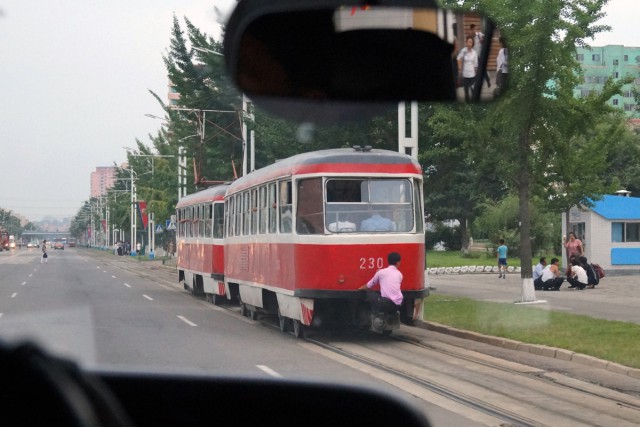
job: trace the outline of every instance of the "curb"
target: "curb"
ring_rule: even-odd
[[[425,274],[431,275],[468,274],[497,273],[498,269],[497,265],[489,265],[485,266],[481,265],[471,265],[473,266],[449,267],[433,267],[425,269]],[[507,266],[507,273],[521,273],[521,267]]]
[[[636,379],[640,379],[640,369],[629,367],[605,360],[564,349],[535,344],[530,344],[504,338],[485,335],[475,332],[459,329],[434,322],[427,322],[423,321],[416,324],[420,328],[479,342],[507,349],[520,351],[542,356],[553,358],[560,360],[574,362],[586,366],[600,369],[604,369],[614,373],[625,375]]]

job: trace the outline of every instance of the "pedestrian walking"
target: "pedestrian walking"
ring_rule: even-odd
[[[461,70],[463,86],[464,86],[465,102],[470,102],[474,84],[476,83],[476,77],[478,69],[478,56],[475,50],[473,49],[474,45],[474,37],[470,35],[466,37],[466,47],[461,50],[457,57],[458,65],[458,69]]]
[[[471,24],[470,29],[472,32],[474,43],[473,47],[476,52],[478,59],[481,57],[485,36],[480,30],[476,28],[475,24]],[[484,76],[478,76],[478,82],[481,87],[483,83],[483,79],[486,81],[489,88],[491,87],[490,79],[488,74],[485,70]]]
[[[48,263],[47,244],[46,238],[45,240],[43,240],[43,241],[41,249],[42,251],[41,263]]]
[[[503,37],[499,38],[502,47],[499,51],[496,60],[496,84],[497,88],[494,90],[494,94],[498,96],[506,86],[508,74],[508,66],[509,58],[508,49],[505,45]]]
[[[504,239],[500,239],[499,242],[500,244],[497,249],[497,257],[499,274],[499,278],[506,279],[507,265],[507,256],[508,248],[505,244]]]

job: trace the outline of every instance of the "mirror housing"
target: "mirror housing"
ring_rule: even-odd
[[[368,5],[352,0],[240,0],[225,29],[224,54],[229,74],[237,87],[257,105],[277,113],[301,120],[322,110],[321,122],[331,114],[328,110],[337,108],[341,117],[366,115],[402,101],[438,102],[465,99],[458,88],[460,81],[456,55],[464,42],[463,19],[470,14],[441,9],[431,0],[381,0]],[[489,55],[497,55],[497,51],[490,52],[494,24],[484,19],[485,40],[478,63],[478,76],[484,75]],[[469,101],[490,100],[493,96],[481,96],[480,84]]]

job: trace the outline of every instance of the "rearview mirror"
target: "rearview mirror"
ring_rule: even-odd
[[[298,110],[314,104],[351,105],[365,101],[370,104],[386,104],[404,101],[453,101],[472,102],[493,100],[498,93],[494,85],[490,90],[482,78],[485,74],[495,83],[496,77],[496,61],[502,43],[491,21],[479,15],[436,8],[431,0],[384,0],[376,2],[376,6],[362,6],[362,2],[329,0],[278,0],[266,2],[259,0],[241,0],[227,24],[224,42],[224,52],[228,70],[237,87],[257,104],[270,105],[284,99],[292,101]],[[482,46],[465,47],[469,35]],[[474,54],[458,55],[465,49],[475,52],[477,63],[473,63]],[[466,64],[472,68],[457,69]]]

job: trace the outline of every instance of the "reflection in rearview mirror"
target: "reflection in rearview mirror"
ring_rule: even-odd
[[[226,27],[225,56],[230,73],[239,89],[259,104],[258,99],[286,98],[295,102],[318,101],[345,103],[359,102],[384,103],[407,101],[459,101],[464,102],[491,101],[505,88],[508,69],[508,52],[492,23],[480,15],[440,9],[385,6],[348,6],[317,9],[300,8],[275,12],[270,8],[264,13],[243,14],[240,4]]]

